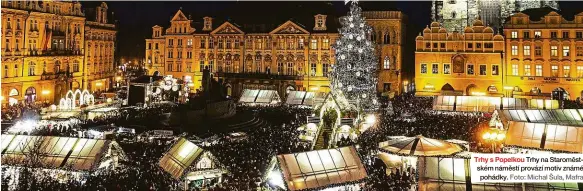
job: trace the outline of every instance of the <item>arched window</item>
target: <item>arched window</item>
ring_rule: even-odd
[[[57,60],[55,63],[54,70],[55,73],[59,73],[60,71],[60,61]]]
[[[370,39],[372,42],[376,42],[376,32],[373,30],[371,33],[371,39]]]
[[[384,60],[383,61],[383,69],[390,69],[390,61],[388,57],[389,56],[385,56]]]
[[[388,31],[384,33],[383,38],[383,44],[389,44],[390,42],[390,38],[389,33]]]

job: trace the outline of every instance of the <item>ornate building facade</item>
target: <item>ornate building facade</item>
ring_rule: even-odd
[[[555,99],[575,99],[579,97],[583,97],[583,13],[574,16],[573,20],[568,20],[554,11],[549,11],[543,18],[533,17],[523,13],[514,14],[504,26],[504,31],[506,38],[506,73],[507,75],[505,83],[515,96],[540,97],[551,97]]]
[[[432,20],[439,22],[449,31],[456,31],[460,32],[474,20],[479,17],[486,24],[484,25],[492,27],[496,32],[501,28],[506,18],[517,12],[518,12],[528,9],[544,7],[551,7],[549,8],[560,9],[556,0],[432,0]]]
[[[415,95],[420,95],[424,96],[431,95],[501,95],[503,89],[502,78],[504,39],[501,35],[495,33],[493,28],[485,26],[481,20],[475,20],[472,26],[465,27],[463,33],[453,32],[449,31],[437,22],[432,22],[416,39],[415,66],[415,82],[417,91]]]
[[[239,96],[243,89],[264,89],[277,90],[283,98],[289,90],[318,91],[325,92],[329,91],[329,83],[328,76],[335,61],[334,51],[331,47],[338,37],[337,27],[337,21],[329,16],[320,14],[314,15],[313,20],[302,23],[293,20],[289,20],[277,26],[249,24],[239,25],[229,21],[219,22],[210,17],[204,17],[201,25],[197,25],[179,9],[170,22],[170,27],[166,29],[157,25],[152,28],[152,38],[146,39],[146,66],[149,75],[171,75],[176,78],[182,79],[191,86],[191,90],[201,89],[202,69],[207,68],[212,71],[213,75],[225,85],[227,94],[231,96]],[[400,80],[399,75],[403,35],[402,20],[404,16],[398,12],[385,13],[381,12],[371,13],[363,12],[370,15],[371,19],[366,21],[375,27],[376,35],[370,35],[378,42],[385,42],[378,45],[382,50],[378,53],[388,60],[378,64],[387,64],[387,69],[383,70],[379,79],[380,91],[387,84],[386,90],[400,91]]]
[[[406,33],[405,23],[407,22],[407,17],[402,12],[396,11],[364,11],[363,15],[366,19],[367,23],[373,28],[373,33],[370,38],[377,44],[377,54],[380,58],[377,91],[382,94],[386,95],[392,92],[397,93],[403,92],[403,85],[402,74],[402,65],[403,59],[402,55],[404,38]]]
[[[114,62],[114,57],[116,41],[116,27],[108,17],[108,8],[107,4],[103,2],[102,4],[94,9],[86,9],[87,19],[85,23],[85,48],[84,61],[85,65],[83,74],[84,74],[84,87],[92,92],[99,91],[106,91],[113,85],[116,68]]]
[[[2,17],[2,70],[1,74],[2,98],[3,103],[23,100],[27,102],[44,101],[55,101],[65,94],[67,90],[82,87],[84,66],[83,54],[85,18],[79,2],[49,1],[2,1],[1,13]]]

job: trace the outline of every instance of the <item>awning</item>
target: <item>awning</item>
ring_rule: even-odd
[[[291,91],[288,95],[286,102],[287,105],[297,105],[310,106],[314,106],[320,104],[322,104],[325,100],[328,94],[329,93],[319,92],[315,92],[295,91]]]
[[[540,124],[521,122],[510,121],[505,143],[507,145],[531,148],[562,151],[579,153],[583,153],[583,128],[578,127],[558,125]]]
[[[189,175],[193,172],[202,171],[211,172],[225,172],[221,169],[218,166],[215,162],[214,158],[209,152],[205,151],[200,147],[184,138],[180,138],[161,159],[159,163],[163,170],[169,173],[176,179],[181,179],[185,174],[189,174]]]
[[[286,154],[277,156],[277,161],[284,177],[284,181],[287,185],[288,189],[293,191],[298,190],[319,189],[331,185],[335,185],[359,181],[367,177],[366,171],[354,147],[351,146],[332,149],[311,151],[299,153]]]
[[[452,155],[459,152],[464,151],[461,147],[455,144],[440,140],[428,138],[418,135],[419,136],[401,139],[393,140],[379,143],[379,147],[382,151],[394,154],[398,154],[414,156],[435,156]]]
[[[249,103],[268,104],[280,103],[280,98],[276,90],[265,90],[249,89],[245,89],[242,94],[240,100],[239,98],[239,103]]]
[[[498,110],[497,112],[499,116],[501,121],[505,123],[511,121],[519,122],[540,123],[562,125],[572,126],[583,127],[583,109],[556,109],[554,110]]]

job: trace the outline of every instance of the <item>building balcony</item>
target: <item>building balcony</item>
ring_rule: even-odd
[[[304,78],[303,76],[293,75],[278,75],[274,74],[258,73],[231,73],[217,72],[216,75],[217,77],[228,78],[233,78],[254,79],[260,79],[281,80],[300,80]]]
[[[82,55],[82,52],[79,50],[43,50],[41,55],[38,56],[67,56],[78,55]]]

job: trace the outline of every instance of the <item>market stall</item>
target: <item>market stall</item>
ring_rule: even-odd
[[[505,125],[510,121],[523,122],[537,123],[552,124],[572,126],[583,127],[583,109],[555,109],[553,110],[497,110],[495,113],[499,119],[494,119]]]
[[[547,124],[521,122],[511,121],[507,132],[505,145],[548,150],[552,151],[565,152],[583,153],[583,128],[579,127]]]
[[[368,176],[355,148],[351,146],[324,150],[319,150],[297,153],[278,155],[273,159],[271,164],[267,170],[265,177],[270,185],[286,190],[309,190],[343,188],[349,187],[354,190],[358,190],[358,183]]]
[[[240,100],[239,98],[239,103],[248,104],[277,104],[281,102],[279,95],[276,90],[265,90],[249,89],[245,89],[242,94]]]

